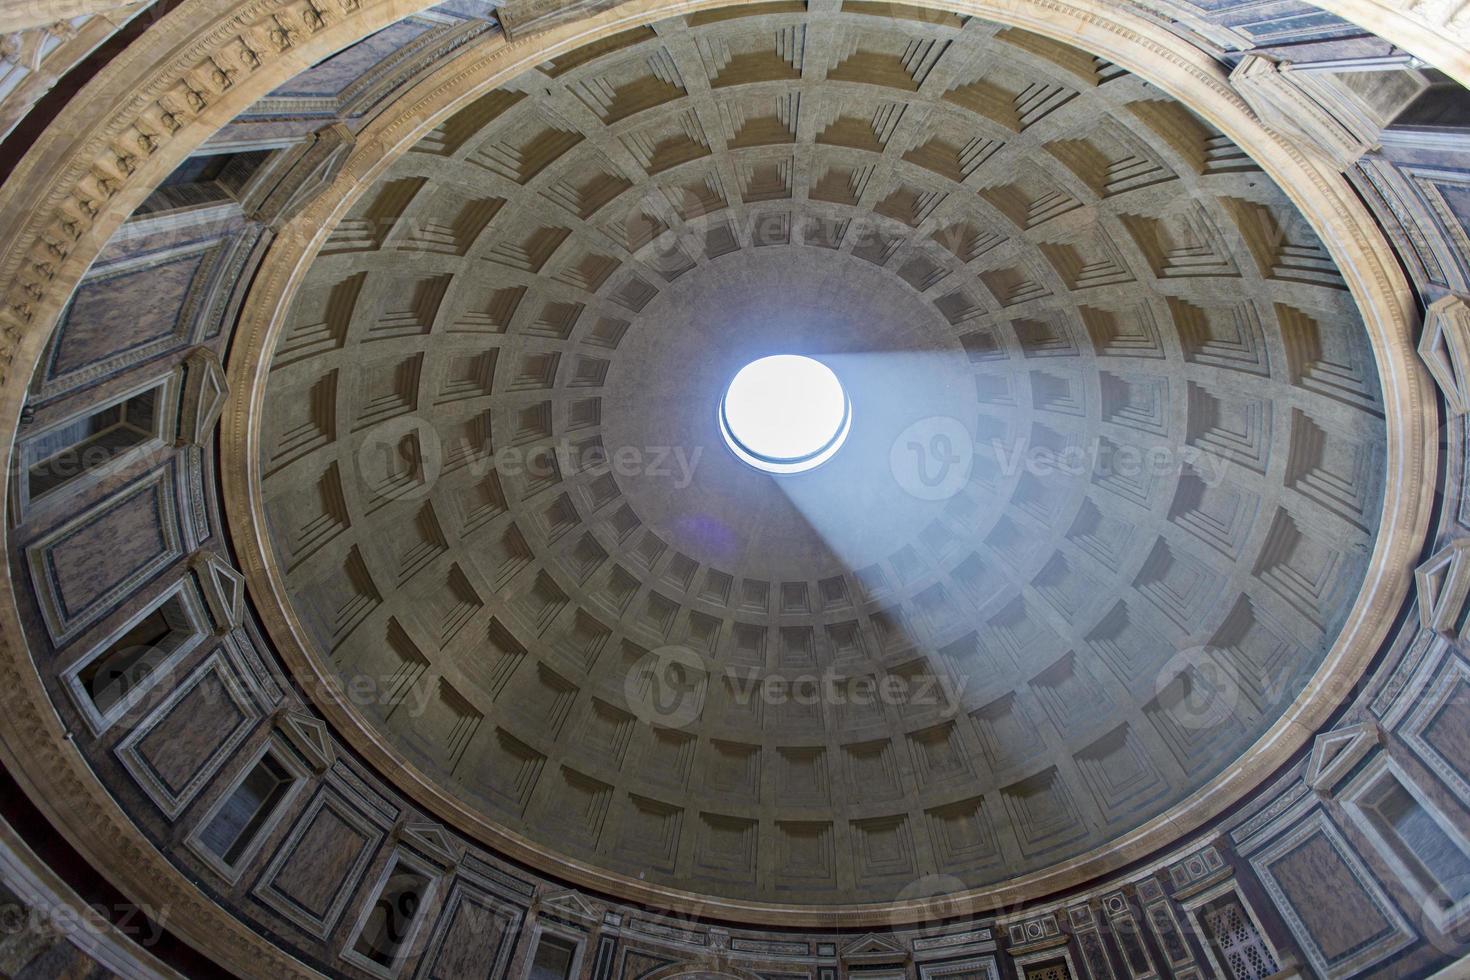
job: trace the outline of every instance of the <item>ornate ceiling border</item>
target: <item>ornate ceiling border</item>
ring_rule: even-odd
[[[1071,887],[1144,857],[1220,814],[1291,757],[1350,693],[1383,641],[1408,589],[1429,516],[1436,454],[1426,422],[1434,416],[1432,396],[1412,345],[1415,321],[1411,293],[1383,236],[1340,174],[1261,125],[1235,93],[1218,62],[1161,29],[1093,0],[934,0],[933,6],[1033,31],[1072,43],[1128,68],[1195,109],[1251,154],[1284,189],[1330,247],[1361,309],[1378,362],[1388,424],[1388,488],[1379,537],[1363,588],[1345,626],[1307,689],[1235,767],[1167,812],[1106,845],[1043,870],[955,897],[957,911],[976,912],[1016,904]],[[268,538],[259,472],[262,410],[269,359],[295,293],[329,232],[394,161],[453,112],[497,84],[582,43],[668,16],[730,4],[731,0],[632,0],[611,10],[510,42],[500,35],[480,42],[418,84],[365,129],[338,179],[285,229],[264,262],[241,317],[229,363],[233,397],[223,422],[223,487],[234,540],[260,615],[280,654],[342,737],[397,786],[442,819],[514,859],[585,887],[639,902],[715,918],[767,925],[868,927],[921,920],[929,906],[922,901],[879,905],[795,905],[715,898],[641,881],[570,859],[503,828],[446,791],[362,717],[298,620]]]
[[[50,124],[0,189],[0,415],[5,459],[9,460],[30,378],[74,288],[110,238],[149,194],[210,136],[270,91],[335,51],[431,4],[419,0],[185,0],[95,76]],[[321,975],[263,937],[207,895],[168,861],[111,797],[71,740],[49,700],[28,648],[10,576],[0,576],[0,760],[55,829],[122,893],[141,906],[169,909],[168,930],[238,976],[317,977]],[[11,481],[0,479],[0,508],[8,505]]]
[[[214,132],[269,91],[335,50],[431,4],[424,0],[186,0],[104,69],[61,113],[0,190],[0,419],[12,438],[25,397],[25,385],[74,287],[110,237],[155,187]],[[1324,172],[1294,149],[1265,133],[1233,96],[1216,64],[1158,28],[1100,4],[1000,0],[992,4],[935,4],[1055,36],[1066,33],[1195,106],[1262,162],[1319,229],[1353,288],[1373,338],[1389,415],[1389,477],[1392,494],[1364,595],[1349,622],[1353,653],[1335,647],[1324,669],[1344,687],[1301,702],[1259,748],[1278,761],[1299,745],[1353,684],[1407,590],[1411,562],[1427,523],[1436,447],[1425,420],[1433,418],[1433,400],[1410,350],[1413,303],[1384,241],[1338,175]],[[59,831],[125,893],[175,909],[171,925],[182,939],[210,952],[224,967],[291,977],[314,974],[209,900],[155,850],[99,784],[52,711],[24,640],[9,579],[0,584],[0,749],[6,765]],[[1324,4],[1470,82],[1470,23],[1452,31],[1378,0],[1329,0]],[[494,42],[507,51],[494,65],[503,77],[560,51],[633,24],[716,3],[639,2],[519,43]],[[1246,771],[1132,835],[1114,849],[1114,865],[1135,859],[1151,849],[1139,836],[1175,835],[1220,809],[1274,765],[1259,757]],[[749,910],[748,921],[825,925],[878,919],[872,908],[791,911],[767,907]],[[227,421],[230,440],[246,438],[249,412],[240,394]],[[354,175],[386,144],[377,130],[360,144]],[[1016,899],[1015,889],[971,896],[976,907]],[[442,91],[442,117],[472,96]],[[414,91],[417,98],[456,68],[451,65]],[[700,900],[701,911],[741,918],[734,907],[714,908]],[[680,894],[646,889],[647,896],[664,903]],[[418,136],[399,133],[399,153]],[[609,876],[598,873],[589,884],[606,888]],[[244,359],[235,359],[236,372],[252,374]],[[305,223],[285,241],[300,241]],[[294,261],[310,259],[304,246]]]

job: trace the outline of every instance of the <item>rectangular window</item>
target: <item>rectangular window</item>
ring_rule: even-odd
[[[569,940],[543,933],[536,949],[528,980],[568,980],[576,951],[576,945]]]
[[[189,158],[164,180],[134,212],[134,217],[141,217],[189,208],[222,203],[240,199],[244,187],[271,155],[271,151],[248,151],[237,153],[198,155]]]
[[[78,478],[114,460],[127,451],[159,438],[166,384],[160,384],[29,438],[24,444],[27,500],[34,501],[52,493]]]
[[[200,844],[229,867],[233,868],[257,837],[263,827],[285,799],[295,782],[295,777],[269,750],[250,770],[209,821],[199,836]]]
[[[344,957],[379,976],[392,977],[396,975],[413,944],[418,928],[425,919],[425,913],[432,898],[437,876],[428,866],[409,858],[404,852],[394,852],[373,898],[359,921],[355,937]]]
[[[1364,801],[1366,809],[1385,837],[1400,853],[1423,884],[1435,886],[1444,893],[1439,897],[1446,907],[1470,896],[1470,858],[1436,820],[1402,784],[1390,774],[1377,785],[1371,798]]]
[[[1440,928],[1450,928],[1470,907],[1470,840],[1402,774],[1397,765],[1385,756],[1368,768],[1342,794],[1348,812],[1363,828],[1369,837],[1422,900]]]
[[[180,593],[176,591],[126,630],[90,659],[76,673],[76,687],[101,720],[110,720],[125,709],[130,696],[148,683],[162,664],[201,635],[197,618],[191,616]]]

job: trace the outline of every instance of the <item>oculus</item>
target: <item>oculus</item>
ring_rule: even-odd
[[[842,446],[850,431],[852,419],[851,400],[834,372],[821,361],[801,355],[783,354],[763,357],[745,365],[731,380],[719,404],[719,423],[724,440],[735,455],[753,468],[776,474],[796,474],[814,469],[832,457]]]

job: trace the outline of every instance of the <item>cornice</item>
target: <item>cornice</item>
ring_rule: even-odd
[[[0,869],[8,886],[33,910],[42,912],[54,923],[67,929],[67,938],[94,959],[122,977],[177,979],[183,976],[133,942],[114,924],[85,902],[27,844],[14,827],[0,819]],[[149,910],[156,916],[167,917],[165,912]]]

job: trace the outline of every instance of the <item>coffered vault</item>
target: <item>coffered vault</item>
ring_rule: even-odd
[[[386,170],[328,234],[281,323],[261,405],[258,472],[275,565],[304,647],[349,689],[365,677],[388,689],[363,719],[446,793],[543,847],[638,878],[744,899],[833,903],[889,900],[925,871],[990,885],[1098,849],[1206,785],[1276,721],[1320,663],[1358,591],[1382,504],[1383,414],[1368,340],[1341,275],[1300,214],[1238,147],[1188,109],[1109,62],[1027,32],[941,12],[910,19],[752,6],[633,28],[549,62],[461,108]],[[796,488],[742,472],[713,436],[713,401],[742,358],[784,349],[821,353],[855,385],[890,391],[843,454]],[[981,453],[968,488],[946,500],[918,501],[889,472],[888,444],[906,425],[939,413],[960,419]],[[623,688],[639,658],[673,643],[709,659],[711,690],[700,714],[679,729],[642,725]],[[706,450],[688,485],[581,460],[655,445]],[[912,684],[912,704],[809,704],[799,686],[822,672],[877,690]],[[1223,675],[1240,690],[1229,725],[1200,725],[1189,702]],[[1100,457],[1076,475],[1015,465],[1016,452],[1066,453],[1071,446]],[[750,697],[748,677],[798,680],[797,698]],[[553,465],[507,465],[561,445],[572,449]],[[1163,466],[1129,466],[1132,448],[1157,450]],[[960,682],[958,697],[928,697],[937,676]]]
[[[583,976],[917,971],[1109,976],[1426,973],[1459,953],[1454,885],[1381,816],[1396,806],[1457,837],[1464,755],[1451,738],[1465,589],[1459,481],[1466,317],[1453,111],[1409,133],[1453,86],[1387,43],[1316,11],[1292,33],[1181,4],[630,3],[574,9],[376,0],[186,0],[122,49],[54,119],[0,190],[4,415],[13,420],[0,745],[25,805],[129,900],[168,910],[168,939],[240,974],[455,975],[470,962],[515,974],[553,947]],[[722,446],[714,405],[739,365],[783,350],[816,355],[840,374],[860,419],[842,453],[813,473],[780,481],[746,468]],[[1364,6],[1347,12],[1458,77],[1466,73],[1453,10]],[[962,444],[968,479],[940,494],[905,477],[899,448]],[[75,940],[123,973],[183,968],[191,954]],[[647,671],[676,664],[701,681],[692,710],[650,701]],[[109,31],[87,5],[70,47],[27,47],[76,60]],[[6,810],[5,867],[45,868]],[[1328,921],[1313,900],[1326,880],[1358,905]],[[396,939],[373,911],[406,895],[414,906]],[[39,77],[0,101],[0,120],[32,110]],[[220,821],[258,795],[256,819],[227,841]],[[1323,61],[1286,65],[1293,44]]]

